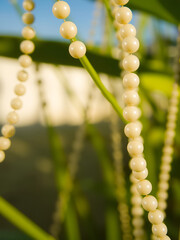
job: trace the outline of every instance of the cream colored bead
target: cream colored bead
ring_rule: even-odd
[[[11,141],[7,138],[3,137],[0,137],[0,150],[5,150],[9,149],[11,145]]]
[[[140,206],[136,206],[132,207],[132,212],[131,210],[132,215],[137,216],[142,216],[144,212],[142,207]]]
[[[117,6],[117,2],[116,4],[115,0],[110,0],[110,4],[113,6]]]
[[[164,218],[164,216],[163,212],[157,209],[155,211],[151,212],[148,213],[148,218],[151,223],[155,225],[157,225],[163,222]]]
[[[26,55],[21,55],[19,58],[19,62],[22,67],[26,68],[30,66],[32,62],[32,60],[30,56]]]
[[[142,205],[145,210],[149,212],[151,211],[155,211],[157,208],[158,204],[157,200],[154,196],[150,195],[146,196],[142,199]]]
[[[121,24],[128,24],[132,19],[132,13],[130,9],[126,7],[122,7],[118,9],[116,13],[116,16],[115,17],[117,21]]]
[[[159,177],[160,181],[168,181],[170,178],[170,174],[168,173],[161,173]]]
[[[123,40],[121,36],[119,30],[116,34],[116,38],[121,42]]]
[[[158,201],[158,208],[163,211],[167,208],[167,202],[164,200],[162,199]]]
[[[174,130],[176,126],[176,123],[174,122],[167,122],[166,128],[169,129]]]
[[[163,149],[163,153],[171,155],[172,154],[174,149],[172,148],[174,147],[169,146],[165,146]]]
[[[157,193],[158,198],[163,200],[167,200],[168,196],[168,195],[167,191],[161,190]]]
[[[127,149],[130,155],[130,156],[135,157],[136,157],[140,156],[143,152],[144,148],[142,143],[138,141],[133,140],[129,142],[127,146]]]
[[[22,16],[22,21],[26,24],[32,24],[34,21],[34,15],[32,13],[26,12],[28,13],[24,13]]]
[[[168,190],[169,186],[169,184],[167,182],[163,181],[162,180],[159,184],[159,189],[167,191],[165,190]]]
[[[175,104],[175,106],[170,106],[169,110],[169,114],[177,114],[178,110],[178,108]]]
[[[12,138],[10,137],[14,136],[15,132],[15,127],[13,125],[7,124],[3,126],[1,130],[3,136],[7,138]]]
[[[137,91],[133,90],[126,90],[123,95],[123,99],[125,104],[129,106],[129,105],[134,106],[138,105],[140,101],[139,94],[138,95]]]
[[[59,1],[55,3],[52,8],[52,11],[55,17],[59,19],[64,19],[68,17],[70,13],[70,7],[68,3],[64,1]]]
[[[128,0],[114,0],[116,4],[120,5],[123,6],[121,5],[125,5],[130,1]]]
[[[73,22],[67,21],[63,23],[62,24],[60,27],[60,34],[61,34],[63,38],[68,39],[72,39],[76,36],[77,32],[77,28],[75,24]]]
[[[164,237],[167,233],[167,228],[165,224],[163,223],[161,223],[157,225],[153,225],[152,227],[152,231],[155,236],[160,237]]]
[[[171,165],[166,163],[163,163],[160,167],[161,171],[162,171],[166,173],[170,172],[171,170]]]
[[[133,171],[132,172],[135,178],[139,180],[143,180],[147,178],[148,174],[148,170],[146,167],[144,170],[139,172]]]
[[[156,239],[158,240],[171,240],[167,235],[166,236],[159,238]]]
[[[123,85],[125,88],[132,89],[136,89],[139,85],[139,81],[140,83],[139,76],[138,78],[137,74],[131,73],[129,73],[125,75],[123,79]]]
[[[168,129],[165,134],[165,138],[168,138],[166,139],[172,138],[170,139],[174,138],[175,134],[175,131],[173,130]],[[172,150],[170,154],[174,151]]]
[[[138,195],[136,195],[131,198],[131,203],[134,205],[141,205],[142,201],[142,197]]]
[[[22,31],[22,35],[24,38],[29,40],[34,38],[36,34],[34,29],[33,28],[29,26],[25,26]]]
[[[72,42],[69,47],[69,52],[72,57],[78,59],[83,57],[86,53],[86,47],[84,43],[80,41],[74,41],[76,42]]]
[[[138,191],[137,190],[136,184],[133,184],[130,188],[130,192],[133,194],[138,194],[139,195]]]
[[[139,67],[140,63],[138,58],[134,55],[130,55],[126,57],[123,59],[123,66],[125,70],[131,72],[135,72]]]
[[[33,0],[24,0],[23,3],[23,8],[28,11],[32,11],[34,9],[35,5]]]
[[[172,157],[170,156],[164,155],[162,158],[163,165],[165,162],[165,165],[171,163],[172,161]]]
[[[24,85],[20,83],[21,84],[17,84],[14,89],[15,94],[19,96],[21,96],[25,94],[26,90],[25,86]]]
[[[135,229],[133,230],[133,234],[136,240],[139,236],[142,240],[142,238],[144,235],[144,230],[140,228]]]
[[[5,157],[5,155],[4,151],[1,151],[0,149],[0,163],[4,161]]]
[[[131,24],[126,24],[122,26],[119,31],[120,31],[120,34],[122,38],[123,39],[127,37],[135,37],[136,35],[136,28]]]
[[[27,81],[28,77],[28,73],[24,70],[22,70],[18,72],[17,77],[19,81],[23,82]]]
[[[141,133],[141,129],[139,125],[139,124],[136,123],[138,122],[131,122],[133,123],[129,123],[125,126],[124,131],[125,135],[129,138],[133,139],[139,137]]]
[[[140,142],[143,143],[144,143],[144,140],[142,136],[138,136],[140,137],[135,138],[135,140]],[[134,139],[129,139],[132,140]]]
[[[167,116],[167,120],[169,121],[173,121],[173,122],[177,120],[177,115],[171,115],[171,114]]]
[[[122,24],[119,23],[115,20],[113,23],[114,26],[117,30],[121,28]]]
[[[122,42],[122,46],[123,50],[127,52],[132,54],[133,53],[137,52],[137,51],[139,48],[139,42],[137,38],[135,37],[127,36],[129,37],[124,38],[124,40]]]
[[[144,195],[148,195],[152,190],[152,183],[151,185],[150,181],[146,180],[141,180],[143,181],[140,181],[136,184],[138,192],[140,193],[138,194]]]
[[[13,99],[12,99],[11,103],[11,107],[15,110],[21,109],[22,107],[22,100],[19,98],[15,98]]]
[[[132,106],[128,106],[124,108],[123,113],[124,118],[129,122],[132,122],[138,120],[141,115],[141,111],[138,107]]]
[[[21,42],[20,46],[20,50],[25,54],[30,54],[34,51],[35,47],[34,43],[31,41],[29,40],[25,40]]]
[[[7,119],[8,123],[12,124],[16,124],[18,122],[19,118],[18,114],[14,111],[12,112],[11,112],[7,115]]]
[[[142,171],[145,169],[147,164],[145,159],[141,157],[135,157],[137,158],[132,158],[132,160],[130,162],[130,166],[133,171],[141,172]]]
[[[142,227],[144,224],[144,220],[140,217],[134,217],[132,220],[132,225],[135,227]]]
[[[115,6],[112,10],[112,15],[114,18],[116,14],[119,9],[119,6]],[[117,22],[119,21],[114,20]]]
[[[137,183],[139,180],[134,177],[132,173],[130,175],[130,181],[133,183]]]

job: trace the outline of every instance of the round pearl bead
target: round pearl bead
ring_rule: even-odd
[[[162,199],[163,200],[159,200],[158,203],[158,208],[163,211],[167,208],[167,202],[166,201]]]
[[[1,130],[3,136],[7,138],[12,138],[10,137],[14,136],[15,132],[15,127],[12,125],[7,124],[3,126]]]
[[[86,47],[83,42],[79,41],[74,41],[76,42],[72,42],[69,47],[69,52],[72,57],[78,59],[83,57],[86,53]]]
[[[166,139],[170,139],[174,138],[175,134],[175,131],[173,130],[168,129],[170,130],[166,131],[165,136]],[[173,152],[173,151],[172,150],[172,152]],[[170,154],[171,154],[171,153],[170,152]]]
[[[133,234],[135,238],[136,239],[140,239],[138,238],[143,239],[144,237],[144,230],[139,228],[133,230]]]
[[[174,148],[170,146],[166,146],[163,150],[163,153],[171,155],[172,154],[174,149],[172,149]]]
[[[139,194],[137,190],[136,184],[133,184],[130,188],[130,192],[133,194],[138,194],[139,197]]]
[[[164,237],[167,233],[167,228],[165,224],[163,223],[161,223],[157,225],[153,225],[152,227],[152,231],[155,236],[160,237]]]
[[[25,94],[26,90],[25,86],[24,85],[20,83],[21,84],[17,84],[14,89],[15,94],[19,96],[21,96]]]
[[[147,178],[148,174],[148,170],[146,167],[144,170],[139,172],[133,171],[132,172],[135,178],[139,180],[143,180]]]
[[[118,9],[116,13],[116,16],[115,17],[117,21],[121,24],[128,24],[132,19],[132,13],[130,9],[126,7],[122,7]]]
[[[166,191],[162,190],[160,190],[157,194],[158,198],[159,198],[163,200],[167,200],[168,196],[168,193]]]
[[[141,205],[142,201],[142,197],[137,195],[133,196],[131,199],[131,203],[134,205]]]
[[[142,216],[144,212],[142,207],[140,206],[136,206],[132,207],[132,212],[131,210],[132,215],[137,216]]]
[[[1,151],[0,149],[0,163],[4,161],[5,157],[5,155],[4,151]]]
[[[77,28],[75,24],[73,22],[67,21],[63,23],[60,27],[60,34],[61,34],[63,38],[68,39],[72,39],[76,36],[77,32]]]
[[[22,41],[20,45],[20,49],[23,53],[28,54],[30,54],[34,51],[35,47],[34,43],[32,41],[28,40],[23,40],[25,41]]]
[[[151,185],[150,181],[146,180],[141,180],[143,181],[140,181],[136,184],[138,192],[140,193],[138,194],[144,195],[148,195],[152,190],[152,183]]]
[[[161,173],[159,178],[160,178],[161,181],[168,181],[170,178],[170,174],[168,173]]]
[[[140,100],[139,95],[137,92],[138,91],[132,90],[126,90],[123,95],[123,99],[125,104],[128,105],[134,106],[139,104]]]
[[[138,108],[134,106],[128,106],[124,108],[123,113],[124,118],[129,122],[133,122],[137,120],[138,120],[141,115],[141,110]]]
[[[127,37],[135,37],[136,35],[136,28],[131,24],[126,24],[122,26],[119,31],[122,39],[126,38]]]
[[[163,163],[167,164],[171,163],[172,159],[172,157],[170,156],[163,156],[162,159]]]
[[[28,73],[24,70],[22,70],[18,72],[17,77],[19,81],[24,82],[28,79]]]
[[[120,6],[125,5],[130,1],[128,0],[114,0],[117,5],[122,5]]]
[[[149,212],[151,211],[155,211],[157,208],[158,204],[157,200],[154,196],[150,195],[149,195],[145,197],[144,197],[142,201],[142,205],[145,210]]]
[[[123,50],[129,53],[133,53],[137,52],[137,51],[139,48],[139,42],[137,38],[135,37],[134,37],[128,36],[130,37],[126,37],[122,42],[122,46]]]
[[[123,79],[123,86],[126,88],[130,89],[134,89],[138,87],[139,85],[139,81],[140,83],[139,76],[138,78],[137,74],[131,73],[129,73],[125,75]]]
[[[32,13],[26,12],[28,13],[24,13],[22,16],[22,21],[26,24],[32,24],[34,21],[34,15]]]
[[[23,8],[28,11],[32,11],[33,10],[35,6],[34,1],[30,0],[25,0],[23,3]]]
[[[133,139],[139,137],[141,133],[141,129],[139,125],[135,122],[131,122],[133,123],[128,123],[125,127],[124,132],[127,137]]]
[[[70,6],[64,1],[59,1],[55,3],[52,8],[52,11],[55,17],[59,19],[64,19],[68,17],[70,13]]]
[[[11,141],[7,138],[3,137],[0,137],[0,150],[5,150],[9,149],[11,145]]]
[[[131,156],[135,157],[140,156],[143,152],[144,148],[142,143],[138,141],[133,140],[129,142],[127,146],[127,149],[130,155]]]
[[[164,218],[164,216],[163,212],[157,209],[155,211],[151,212],[148,213],[148,218],[151,223],[155,225],[157,225],[163,222]]]
[[[137,158],[132,158],[132,160],[130,162],[130,166],[133,171],[141,172],[142,171],[145,169],[147,164],[145,159],[141,157],[135,157]]]
[[[122,24],[119,23],[115,20],[113,23],[114,26],[117,30],[121,28]]]
[[[130,180],[132,183],[136,183],[140,180],[138,180],[134,177],[132,173],[130,175]]]
[[[11,103],[11,107],[15,110],[21,109],[23,104],[22,105],[22,100],[19,98],[16,98],[12,99]]]
[[[22,67],[26,68],[30,66],[32,62],[32,60],[30,56],[26,55],[21,55],[19,58],[19,62]]]
[[[12,112],[11,112],[7,115],[7,119],[8,123],[12,124],[16,124],[18,122],[19,118],[18,114],[14,111]]]
[[[116,14],[119,9],[119,6],[115,6],[112,11],[112,14],[115,19]],[[115,21],[118,23],[116,20]]]
[[[132,220],[132,225],[135,227],[142,227],[144,224],[144,220],[142,218],[138,217],[134,217]]]
[[[156,239],[158,240],[171,240],[167,235],[166,236]]]
[[[34,38],[36,33],[35,34],[35,30],[29,26],[25,26],[22,31],[22,35],[24,38],[29,40]]]
[[[168,163],[163,163],[160,167],[161,171],[165,172],[166,173],[170,172],[171,170],[171,165],[167,164]]]
[[[134,55],[130,55],[126,57],[123,59],[123,66],[126,71],[133,72],[135,71],[139,68],[140,64],[139,59]]]
[[[166,182],[160,182],[159,185],[159,189],[164,190],[164,191],[168,190],[169,186],[170,185]]]

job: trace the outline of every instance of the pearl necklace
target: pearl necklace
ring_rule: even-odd
[[[24,95],[26,91],[26,89],[23,83],[23,82],[27,81],[28,77],[28,73],[24,69],[25,68],[29,67],[31,65],[32,61],[31,57],[28,55],[33,52],[35,48],[34,43],[30,40],[35,37],[35,33],[34,29],[29,26],[25,26],[22,31],[22,36],[27,40],[23,40],[20,45],[20,50],[24,54],[19,57],[19,62],[21,66],[23,69],[21,70],[20,70],[17,75],[17,79],[21,82],[17,84],[16,83],[14,90],[16,97],[12,99],[10,104],[13,111],[9,112],[7,116],[7,124],[3,125],[2,129],[1,130],[3,136],[1,137],[0,138],[0,162],[2,162],[5,158],[5,151],[9,149],[11,145],[11,141],[10,138],[14,136],[15,132],[15,129],[14,124],[16,124],[19,120],[19,116],[17,112],[16,111],[22,108],[23,104],[21,99],[20,97]],[[28,25],[32,24],[34,21],[34,15],[30,12],[34,9],[35,5],[33,1],[34,0],[24,0],[23,5],[23,7],[27,12],[23,14],[22,19],[23,22]]]

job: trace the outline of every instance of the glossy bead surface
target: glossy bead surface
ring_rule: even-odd
[[[11,100],[11,106],[14,110],[18,110],[22,108],[22,100],[19,98],[15,98]]]
[[[34,21],[34,15],[32,13],[26,12],[28,13],[24,13],[22,16],[22,21],[26,24],[32,24]]]
[[[114,0],[116,4],[120,5],[123,6],[121,5],[125,5],[130,1],[128,0]]]
[[[141,172],[142,171],[145,169],[147,164],[145,159],[141,157],[135,157],[137,158],[132,158],[132,160],[130,162],[130,166],[133,171]]]
[[[68,3],[64,1],[59,1],[55,3],[52,8],[52,11],[55,17],[59,19],[64,19],[68,17],[70,13],[70,7]]]
[[[163,223],[161,223],[157,225],[153,225],[152,227],[152,231],[155,236],[160,237],[164,237],[167,233],[167,228],[165,224]]]
[[[20,50],[25,54],[30,54],[34,51],[35,47],[34,43],[31,41],[29,40],[25,40],[21,42],[20,46]]]
[[[142,199],[142,205],[145,210],[149,212],[151,211],[155,211],[157,208],[158,204],[157,200],[154,196],[150,195],[146,196]]]
[[[32,60],[30,56],[26,55],[21,55],[19,58],[19,62],[22,67],[26,68],[30,66],[32,62]]]
[[[22,31],[22,35],[24,38],[29,40],[34,38],[36,34],[34,29],[29,26],[25,26]]]
[[[156,225],[162,223],[164,219],[164,215],[163,212],[157,209],[155,211],[151,212],[148,213],[148,218],[151,223]]]
[[[126,57],[123,59],[123,66],[125,70],[130,72],[134,72],[139,68],[140,64],[139,59],[134,55],[130,55]]]
[[[122,26],[119,31],[122,38],[123,39],[127,37],[135,37],[136,35],[136,28],[131,24],[126,24]]]
[[[129,142],[127,146],[127,149],[129,153],[132,157],[136,157],[140,156],[143,152],[144,148],[142,143],[138,141],[133,140]]]
[[[16,124],[18,122],[19,118],[18,114],[14,111],[12,112],[11,112],[7,115],[7,119],[8,123],[12,124]]]
[[[74,41],[76,42],[72,42],[69,47],[69,52],[72,57],[78,59],[83,57],[86,53],[86,47],[84,43],[80,41]]]
[[[33,0],[24,0],[23,3],[23,8],[28,11],[32,11],[34,9],[35,5]]]
[[[3,137],[0,137],[0,150],[5,150],[9,149],[11,145],[11,141],[7,138]]]
[[[143,180],[147,178],[148,174],[148,170],[146,167],[145,169],[139,172],[135,171],[132,171],[133,174],[135,178],[139,180]]]
[[[61,34],[63,38],[68,39],[72,39],[76,36],[77,32],[77,28],[75,24],[73,22],[67,21],[63,23],[62,24],[60,27],[60,34]]]
[[[3,136],[7,138],[12,138],[10,137],[14,136],[15,132],[15,127],[13,125],[7,124],[3,126],[1,130]]]
[[[130,73],[126,74],[123,78],[123,86],[126,88],[130,89],[134,89],[138,87],[140,82],[139,77],[138,78],[137,74],[133,73]]]
[[[133,90],[125,90],[123,94],[123,99],[125,104],[128,105],[134,106],[138,105],[140,101],[139,94],[138,95],[137,91]]]
[[[4,151],[0,150],[0,163],[4,161],[5,157],[5,155]]]
[[[138,194],[144,195],[148,195],[152,190],[152,183],[151,185],[150,181],[146,180],[141,180],[143,181],[140,181],[136,184],[138,192],[140,193]]]
[[[19,96],[23,96],[25,94],[26,90],[25,86],[24,85],[20,83],[21,84],[17,84],[14,89],[15,94]]]
[[[141,133],[141,129],[139,125],[135,122],[131,122],[133,123],[129,123],[125,126],[124,131],[125,135],[129,138],[133,139],[139,137]],[[140,169],[139,171],[141,171]]]
[[[128,24],[132,19],[132,13],[130,9],[126,7],[122,7],[118,9],[116,13],[116,16],[115,17],[117,21],[121,24]]]
[[[137,38],[135,37],[130,37],[132,36],[124,38],[124,40],[122,42],[122,46],[123,50],[127,52],[132,54],[133,53],[137,52],[137,51],[139,48],[139,42]]]
[[[27,81],[28,77],[28,73],[24,70],[20,70],[22,71],[19,71],[17,75],[17,79],[22,82],[23,82]]]
[[[123,113],[124,118],[129,122],[132,122],[138,120],[141,115],[141,111],[138,107],[132,106],[128,106],[124,108]]]

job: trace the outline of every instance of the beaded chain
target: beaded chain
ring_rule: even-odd
[[[34,22],[34,15],[30,12],[34,9],[35,5],[33,1],[34,0],[24,0],[23,3],[23,7],[27,12],[23,14],[22,19],[22,21],[28,25],[24,27],[22,31],[22,36],[27,40],[23,40],[20,45],[20,49],[23,54],[19,58],[20,67],[24,68],[17,73],[17,78],[20,83],[16,84],[14,90],[14,92],[16,96],[12,99],[10,104],[13,111],[9,112],[7,116],[7,123],[2,127],[1,131],[3,136],[0,137],[0,162],[2,162],[5,158],[5,151],[9,149],[11,145],[11,141],[10,138],[14,136],[15,132],[15,129],[14,124],[16,124],[19,120],[19,116],[17,112],[16,111],[22,108],[23,104],[21,99],[20,97],[24,95],[26,91],[26,89],[23,83],[23,82],[27,81],[28,77],[28,73],[24,69],[25,68],[29,67],[31,65],[32,61],[31,57],[28,55],[30,54],[34,51],[35,47],[34,43],[30,40],[35,37],[35,33],[34,29],[28,26]]]

